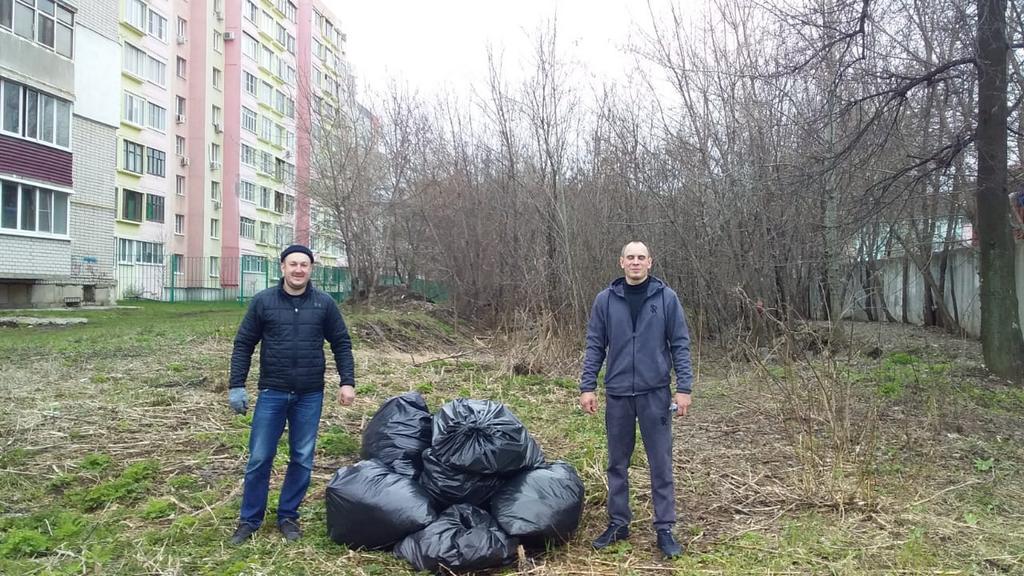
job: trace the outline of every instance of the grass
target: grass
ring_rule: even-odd
[[[272,512],[254,542],[236,549],[225,544],[237,518],[251,416],[234,416],[226,407],[225,391],[231,342],[244,309],[236,304],[146,304],[138,309],[79,311],[90,323],[62,329],[0,329],[0,399],[9,409],[0,412],[0,574],[412,574],[406,565],[388,553],[349,550],[327,539],[322,491],[336,468],[357,462],[362,428],[385,398],[410,390],[422,392],[432,410],[460,395],[504,401],[537,438],[548,459],[565,459],[577,467],[587,491],[580,534],[565,546],[493,573],[567,574],[1004,574],[1024,572],[1024,471],[1023,394],[948,364],[940,346],[893,347],[882,360],[849,360],[842,373],[857,385],[857,399],[878,410],[878,433],[863,480],[873,485],[871,501],[821,501],[804,492],[803,463],[750,367],[705,359],[690,418],[676,424],[675,463],[680,519],[676,534],[690,546],[687,556],[670,564],[657,559],[649,526],[651,509],[646,459],[639,441],[632,471],[633,538],[601,552],[591,551],[588,540],[604,528],[606,445],[603,418],[578,411],[575,374],[512,376],[492,351],[475,349],[465,337],[427,312],[345,308],[356,342],[358,397],[352,408],[325,403],[312,486],[302,510],[306,537],[297,545],[287,545],[276,531]],[[276,492],[284,474],[287,446],[281,443],[271,486]],[[774,378],[799,378],[790,366],[768,366]]]

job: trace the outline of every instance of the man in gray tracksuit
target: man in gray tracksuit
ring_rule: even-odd
[[[653,263],[648,248],[642,242],[630,242],[623,247],[619,262],[626,275],[614,281],[595,298],[588,324],[585,355],[580,387],[580,405],[589,415],[597,412],[597,376],[607,357],[607,367],[604,379],[607,406],[605,415],[608,452],[608,501],[609,527],[592,543],[597,550],[628,537],[631,514],[629,506],[628,467],[635,445],[635,430],[638,421],[650,469],[657,546],[667,558],[679,557],[683,551],[671,533],[676,519],[673,476],[671,416],[685,416],[691,403],[692,376],[689,335],[684,312],[677,294],[661,280],[648,274]],[[670,389],[672,368],[677,376],[674,401]]]

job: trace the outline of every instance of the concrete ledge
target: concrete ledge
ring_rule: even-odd
[[[13,317],[0,317],[0,327],[27,327],[50,326],[65,326],[81,324],[85,324],[89,321],[84,318],[50,318],[28,317],[15,316]]]

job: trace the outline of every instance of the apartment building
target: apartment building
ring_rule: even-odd
[[[192,297],[216,299],[228,292],[250,293],[262,286],[282,247],[296,241],[309,242],[310,204],[302,183],[308,181],[309,122],[300,122],[300,111],[308,111],[314,98],[328,98],[331,106],[354,100],[343,47],[345,38],[324,7],[305,0],[209,0],[200,3],[181,0],[122,0],[120,27],[123,55],[121,110],[117,163],[118,215],[116,229],[119,295],[166,299],[168,288],[190,291]],[[344,264],[336,242],[323,242],[316,259],[326,264]],[[309,82],[314,64],[326,80],[314,91]]]
[[[46,0],[0,0],[0,307],[37,307],[113,301],[113,254],[109,234],[113,228],[115,133],[117,126],[118,59],[117,6],[114,2],[73,2]]]

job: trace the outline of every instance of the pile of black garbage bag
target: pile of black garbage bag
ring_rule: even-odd
[[[520,543],[531,550],[567,542],[579,526],[584,497],[583,484],[575,469],[565,461],[545,462],[544,453],[519,419],[500,402],[462,398],[447,403],[433,416],[420,393],[406,393],[385,401],[363,432],[361,462],[339,469],[326,489],[327,526],[330,539],[353,548],[382,549],[392,547],[395,554],[411,563],[418,570],[475,570],[511,563]]]

